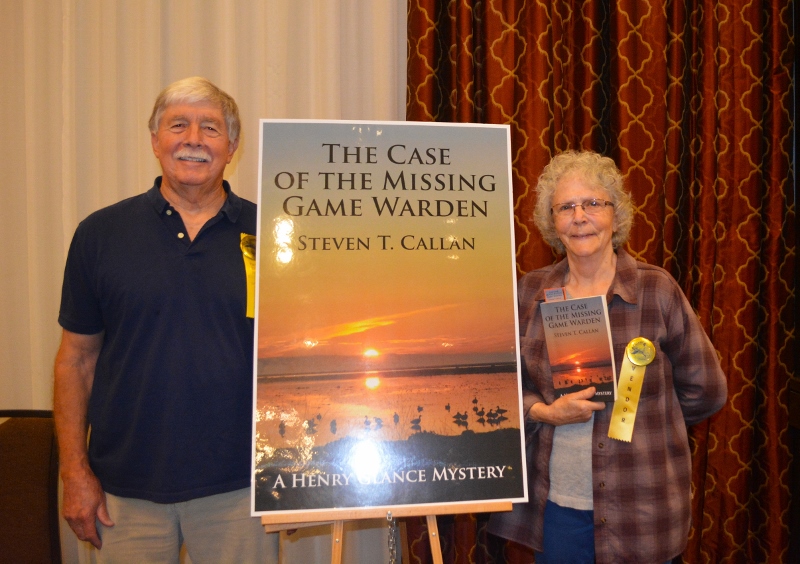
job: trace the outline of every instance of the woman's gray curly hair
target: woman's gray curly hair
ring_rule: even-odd
[[[555,156],[544,169],[538,179],[536,190],[538,197],[533,216],[534,221],[544,240],[559,254],[564,254],[566,250],[555,229],[551,210],[553,203],[553,195],[560,180],[568,176],[575,176],[594,186],[600,187],[606,191],[614,205],[614,220],[615,230],[612,237],[612,245],[614,250],[628,241],[633,221],[634,210],[630,193],[624,189],[622,175],[612,159],[590,151],[566,151]]]

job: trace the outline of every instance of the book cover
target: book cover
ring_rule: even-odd
[[[592,386],[597,390],[592,400],[610,402],[615,400],[617,387],[615,365],[607,307],[605,296],[594,296],[590,297],[540,303],[541,312],[556,397]]]
[[[261,159],[256,277],[256,339],[254,357],[253,513],[276,518],[350,509],[484,501],[523,501],[527,498],[522,419],[508,126],[444,124],[263,120],[261,124]]]

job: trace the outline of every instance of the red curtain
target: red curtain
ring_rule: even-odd
[[[628,249],[636,258],[667,268],[681,284],[716,347],[729,380],[729,404],[712,419],[691,429],[693,451],[693,528],[683,560],[687,562],[787,562],[789,499],[788,381],[795,368],[796,232],[792,135],[793,129],[794,1],[781,0],[670,1],[666,0],[409,0],[407,120],[509,124],[511,131],[518,270],[521,274],[555,260],[531,220],[536,178],[553,154],[569,148],[591,149],[615,158],[638,207]],[[464,515],[442,520],[442,540],[447,562],[531,561],[530,552],[486,538],[484,515]],[[426,543],[416,543],[412,556],[421,563],[429,559]],[[426,535],[421,521],[407,522],[412,540]]]

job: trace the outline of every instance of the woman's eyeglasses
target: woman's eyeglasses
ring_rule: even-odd
[[[576,207],[580,206],[584,212],[589,215],[594,215],[600,213],[607,206],[614,206],[613,202],[599,199],[591,199],[576,203],[563,203],[557,204],[551,207],[551,213],[560,217],[571,217],[574,215]]]

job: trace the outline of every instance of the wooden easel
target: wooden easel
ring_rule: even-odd
[[[332,564],[341,564],[344,522],[359,519],[390,518],[426,516],[432,555],[434,564],[443,564],[443,560],[436,516],[452,514],[494,512],[511,511],[512,502],[473,502],[464,504],[435,504],[422,506],[400,506],[342,509],[311,513],[306,516],[300,514],[294,523],[286,524],[284,515],[262,515],[261,519],[266,533],[326,524],[332,524]],[[404,554],[407,547],[403,546]]]

